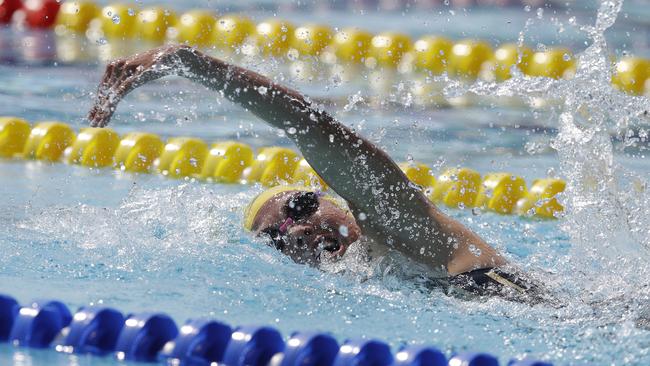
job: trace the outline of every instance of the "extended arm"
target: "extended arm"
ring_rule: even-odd
[[[269,79],[253,72],[208,56],[192,48],[180,46],[168,46],[115,62],[109,66],[96,103],[89,116],[93,126],[106,126],[119,100],[136,87],[160,77],[173,74],[183,76],[221,93],[227,98],[245,108],[271,125],[284,130],[297,146],[310,164],[335,191],[349,203],[359,225],[366,234],[438,269],[446,270],[458,250],[472,245],[486,249],[480,256],[489,263],[477,267],[493,265],[495,252],[478,237],[459,223],[447,217],[431,204],[419,188],[410,182],[388,155],[311,103],[298,92],[274,83]]]

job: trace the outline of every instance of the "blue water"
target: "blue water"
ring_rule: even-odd
[[[233,324],[271,324],[288,336],[293,330],[314,329],[331,332],[341,340],[350,337],[375,337],[388,341],[394,349],[404,344],[431,344],[449,354],[463,350],[485,351],[499,356],[501,360],[530,357],[570,364],[645,365],[650,363],[650,332],[634,325],[649,299],[648,268],[637,264],[648,260],[647,252],[625,251],[626,236],[606,244],[619,252],[614,258],[597,254],[572,240],[565,220],[541,221],[468,210],[448,210],[449,214],[465,223],[519,266],[544,281],[567,306],[557,309],[546,305],[528,306],[495,298],[467,301],[446,297],[438,290],[425,290],[399,276],[400,268],[375,267],[346,257],[347,273],[332,273],[296,264],[241,229],[242,209],[261,188],[252,186],[207,184],[188,180],[170,180],[157,175],[134,175],[107,169],[89,169],[70,165],[0,160],[0,286],[0,292],[16,296],[22,304],[33,298],[59,298],[72,308],[98,302],[128,312],[151,310],[167,311],[180,325],[186,318],[207,316]],[[558,158],[549,144],[557,132],[557,114],[552,111],[485,106],[457,109],[427,109],[414,106],[361,106],[347,110],[348,97],[363,86],[351,85],[309,84],[287,80],[312,96],[330,99],[327,109],[386,149],[396,161],[415,159],[439,170],[446,166],[467,166],[482,172],[509,171],[528,180],[559,174]],[[153,132],[165,136],[197,136],[209,141],[236,139],[256,147],[271,145],[292,146],[283,135],[212,93],[181,80],[171,79],[134,91],[119,108],[111,127],[122,133],[135,130]],[[18,47],[9,49],[14,63],[0,64],[0,115],[17,115],[32,121],[59,119],[81,128],[102,70],[102,64],[40,65],[24,61]],[[506,10],[480,9],[435,16],[454,22],[421,22],[425,15],[417,12],[356,14],[324,13],[334,24],[362,23],[372,30],[389,21],[396,25],[410,23],[412,35],[446,30],[455,36],[481,35],[496,42],[515,38],[527,18],[536,16],[519,8]],[[113,365],[112,359],[67,356],[0,345],[0,364],[29,365]],[[643,145],[627,149],[617,137],[615,155],[618,162],[644,179],[650,178],[650,165],[645,158]],[[617,51],[626,50],[647,31],[633,19],[610,31]],[[580,35],[556,34],[552,26],[541,24],[534,34],[551,45],[557,35],[564,44],[580,45]],[[297,12],[291,18],[298,22],[316,15]],[[14,30],[0,30],[4,39],[17,39]],[[590,11],[573,10],[581,19],[591,19]],[[514,20],[496,30],[489,25],[503,24],[504,14]],[[287,70],[273,66],[269,69],[276,74]],[[574,14],[565,12],[558,15],[563,20]],[[647,48],[636,47],[637,54],[647,53]]]

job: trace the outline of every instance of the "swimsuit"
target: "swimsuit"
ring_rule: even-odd
[[[531,304],[543,303],[555,307],[563,306],[542,283],[531,276],[511,266],[478,269],[447,277],[440,277],[438,273],[432,273],[429,267],[406,257],[384,246],[377,245],[370,241],[364,246],[368,261],[382,258],[377,264],[381,263],[381,272],[385,273],[389,269],[392,273],[405,280],[417,283],[423,286],[423,290],[429,291],[442,290],[446,295],[466,300],[472,301],[480,297],[496,296],[507,300]]]
[[[449,277],[445,287],[449,295],[464,297],[468,295],[472,297],[479,296],[499,296],[509,300],[518,301],[533,304],[544,302],[555,302],[551,296],[545,290],[543,286],[521,272],[504,268],[485,268],[470,271]]]

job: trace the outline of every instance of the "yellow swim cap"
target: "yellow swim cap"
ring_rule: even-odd
[[[315,190],[305,186],[289,185],[278,185],[262,192],[254,198],[244,211],[244,220],[243,225],[246,230],[251,231],[253,226],[254,221],[259,211],[265,203],[280,193],[292,191],[307,192],[314,192]],[[333,203],[340,208],[344,210],[349,216],[350,213],[345,204],[340,200],[328,195],[320,197]]]
[[[253,199],[244,212],[244,228],[249,231],[251,231],[255,219],[259,211],[263,205],[275,196],[281,193],[291,191],[313,191],[313,190],[303,186],[287,185],[278,185],[262,192]]]

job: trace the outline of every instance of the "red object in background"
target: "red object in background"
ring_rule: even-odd
[[[22,7],[22,4],[20,0],[0,0],[0,24],[9,23],[11,19],[14,12]]]
[[[33,28],[48,28],[53,25],[60,7],[60,3],[56,0],[25,0],[23,7],[25,14],[25,20],[28,25]]]

